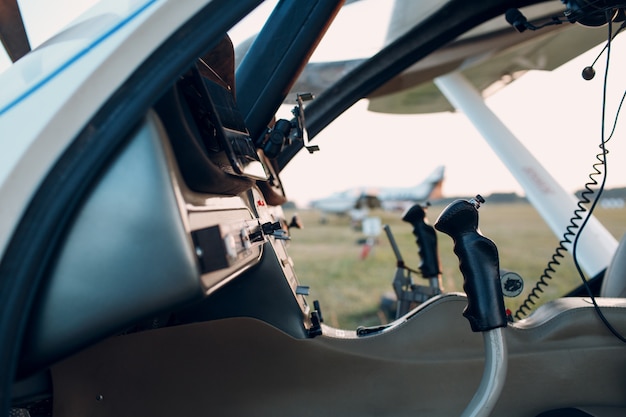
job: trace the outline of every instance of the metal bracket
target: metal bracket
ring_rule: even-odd
[[[309,93],[297,93],[296,98],[297,104],[292,111],[293,115],[296,117],[297,123],[297,137],[302,139],[304,148],[305,147],[311,155],[312,153],[320,150],[319,146],[310,144],[307,131],[306,126],[304,111],[304,101],[309,101],[314,99],[313,94]]]

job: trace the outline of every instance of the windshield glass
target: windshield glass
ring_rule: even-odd
[[[348,0],[340,10],[326,34],[311,57],[310,62],[316,63],[334,61],[359,60],[373,56],[385,46],[393,41],[441,7],[443,1],[431,0],[417,2],[413,1],[375,0]],[[265,2],[232,29],[229,34],[239,55],[236,59],[240,61],[255,34],[259,32],[265,20],[278,2],[274,0]]]
[[[497,156],[477,125],[450,104],[431,80],[422,87],[408,84],[395,95],[363,99],[339,117],[314,139],[321,149],[317,153],[300,152],[281,173],[287,196],[297,213],[305,218],[305,230],[295,232],[290,252],[299,268],[302,281],[322,290],[336,301],[325,301],[328,311],[356,311],[368,298],[370,305],[378,304],[380,294],[391,290],[395,260],[387,238],[379,224],[391,224],[406,261],[415,270],[420,263],[410,225],[401,221],[403,205],[389,211],[375,205],[367,212],[349,209],[339,216],[324,214],[314,207],[315,201],[337,196],[382,193],[385,189],[415,186],[439,165],[446,165],[443,198],[435,201],[428,211],[429,222],[434,222],[445,204],[456,197],[471,198],[479,193],[488,199],[482,211],[481,229],[501,247],[501,267],[523,275],[529,292],[543,274],[559,242],[527,198],[525,190]],[[512,126],[521,141],[568,192],[578,192],[587,181],[597,149],[597,140],[577,140],[576,157],[572,146],[562,142],[564,125],[556,120],[571,120],[571,103],[578,102],[583,90],[599,101],[601,91],[580,80],[580,69],[595,59],[606,36],[606,30],[594,31],[571,25],[562,37],[552,37],[550,30],[527,35],[538,42],[523,43],[502,15],[460,36],[460,41],[475,41],[474,48],[458,48],[464,52],[455,63],[481,91],[486,102],[506,124]],[[319,75],[324,69],[323,64],[362,60],[373,55],[412,27],[408,13],[394,14],[392,7],[381,7],[381,2],[361,1],[344,6],[310,60]],[[449,238],[443,235],[439,240],[445,291],[462,291],[462,282]],[[542,302],[563,294],[580,284],[580,279],[567,254]],[[558,2],[522,9],[529,19],[559,14],[564,6]],[[623,232],[612,210],[598,213],[617,239]],[[416,71],[450,57],[437,52],[412,67]],[[353,12],[377,2],[379,20],[369,21],[367,15]],[[571,41],[576,36],[581,48],[566,56],[560,53],[573,51],[558,42]],[[577,129],[573,136],[597,138],[596,124],[590,122],[587,136]],[[365,314],[369,323],[376,324],[376,308],[370,308]],[[289,118],[293,105],[284,105],[277,117]],[[569,148],[567,162],[557,163],[554,156]],[[514,312],[527,293],[508,302]],[[613,175],[614,184],[619,187],[624,181]],[[492,41],[507,41],[494,49]],[[584,54],[576,61],[563,65],[579,54]],[[563,216],[562,221],[566,225],[570,216]],[[569,87],[576,82],[576,92]],[[411,5],[419,2],[396,2]],[[534,241],[519,239],[523,235]],[[520,252],[529,256],[521,260]],[[369,239],[374,245],[366,248]]]
[[[24,1],[18,2],[31,49],[33,49],[40,45],[64,27],[73,20],[98,2],[98,0],[93,0],[77,1],[69,0],[64,2],[63,8],[59,2],[35,1]],[[0,74],[11,65],[11,61],[4,47],[0,53]]]

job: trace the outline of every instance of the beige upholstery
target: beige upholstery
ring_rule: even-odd
[[[311,339],[296,339],[263,322],[248,318],[234,318],[163,328],[111,338],[55,365],[52,370],[54,417],[105,417],[125,415],[164,417],[193,415],[238,417],[315,416],[366,417],[382,416],[405,417],[447,417],[460,415],[472,398],[480,382],[485,357],[483,336],[472,332],[462,313],[468,302],[464,295],[446,294],[434,297],[405,316],[387,331],[366,337],[356,337],[355,332],[326,328],[324,335]],[[607,331],[587,298],[568,297],[548,302],[529,317],[505,328],[508,354],[506,383],[490,417],[534,417],[547,410],[588,406],[618,409],[622,414],[626,405],[624,344]],[[605,316],[619,332],[626,333],[626,299],[599,298],[597,302]]]

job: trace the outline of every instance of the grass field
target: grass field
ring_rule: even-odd
[[[292,239],[288,244],[288,250],[294,262],[299,281],[311,287],[310,300],[319,300],[326,324],[336,327],[353,329],[360,325],[377,325],[386,320],[379,310],[381,296],[385,293],[393,293],[392,285],[396,264],[395,256],[384,232],[379,236],[377,244],[365,259],[361,258],[362,245],[358,243],[363,237],[362,232],[351,227],[349,218],[329,217],[325,224],[320,224],[320,213],[313,210],[296,210],[304,226],[300,229],[291,229]],[[515,312],[546,267],[559,243],[557,239],[531,205],[525,203],[491,204],[487,203],[480,208],[480,229],[483,235],[491,239],[498,247],[501,269],[514,271],[524,278],[524,292],[518,297],[505,299],[506,306]],[[389,225],[407,266],[417,270],[420,261],[411,225],[401,220],[402,213],[391,213],[374,210],[370,215],[380,217],[383,225]],[[566,293],[582,283],[569,253],[565,253],[550,275],[550,283],[537,305]],[[462,291],[462,277],[458,267],[458,258],[453,254],[451,237],[437,232],[443,287],[445,292]],[[618,240],[626,233],[626,209],[596,209],[596,216]],[[427,208],[427,218],[433,225],[444,206],[435,205]],[[412,275],[416,284],[428,284],[418,275]],[[295,213],[291,210],[286,210],[287,219]]]

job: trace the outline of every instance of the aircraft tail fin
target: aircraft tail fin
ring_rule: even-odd
[[[435,200],[443,198],[443,177],[437,181],[434,185],[429,196],[428,195],[428,200]]]
[[[444,172],[445,168],[443,165],[436,168],[430,176],[429,180],[432,184],[432,188],[427,198],[429,200],[439,199],[443,198],[443,190]]]

